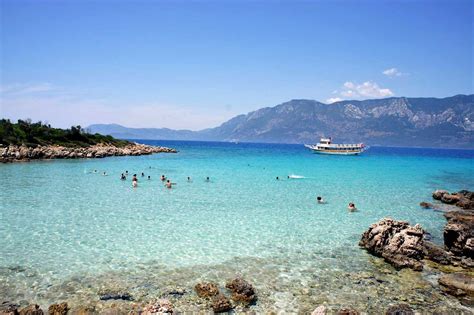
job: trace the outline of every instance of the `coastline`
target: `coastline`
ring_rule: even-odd
[[[15,145],[11,145],[3,147],[0,146],[0,163],[17,162],[25,162],[33,160],[62,159],[95,158],[102,158],[112,156],[132,156],[149,155],[155,153],[177,153],[177,149],[158,146],[154,146],[136,143],[131,143],[121,147],[109,144],[102,143],[85,147],[69,147],[57,145],[50,145],[33,147],[24,145],[20,146]]]

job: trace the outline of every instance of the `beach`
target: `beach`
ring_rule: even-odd
[[[145,144],[176,148],[179,154],[154,154],[139,156],[116,156],[99,159],[52,160],[0,165],[2,179],[0,225],[0,301],[25,305],[35,303],[46,309],[53,303],[66,302],[75,312],[86,306],[93,306],[97,312],[130,312],[155,299],[166,298],[173,304],[175,312],[210,310],[210,301],[197,297],[193,286],[202,281],[216,281],[222,292],[226,292],[225,283],[239,275],[255,287],[257,301],[247,307],[237,305],[235,311],[259,312],[288,312],[311,313],[317,306],[324,305],[332,312],[345,307],[368,313],[381,313],[390,305],[406,303],[419,313],[436,312],[472,313],[472,308],[441,292],[438,285],[439,271],[428,263],[421,272],[406,269],[398,270],[380,258],[371,255],[358,246],[362,234],[373,223],[385,217],[408,221],[412,225],[419,223],[430,235],[433,243],[442,244],[445,219],[442,212],[421,208],[418,203],[432,200],[431,193],[440,188],[455,191],[474,187],[474,151],[372,147],[361,156],[326,156],[313,154],[301,145],[163,141],[141,141]],[[163,174],[177,184],[167,190],[159,178]],[[104,295],[125,294],[132,299],[101,299]],[[138,174],[138,187],[132,189],[131,174]],[[346,207],[352,201],[359,210],[350,214]],[[316,196],[323,196],[328,204],[317,204]],[[119,176],[127,170],[130,176],[122,182]]]

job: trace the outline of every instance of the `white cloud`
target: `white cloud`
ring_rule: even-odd
[[[370,81],[366,81],[361,84],[357,84],[352,82],[344,82],[344,89],[341,93],[341,96],[348,98],[380,98],[393,96],[394,94],[390,89],[386,88],[380,88],[377,83]]]
[[[383,74],[389,77],[398,77],[406,75],[408,75],[408,73],[404,73],[399,71],[397,68],[394,67],[392,68],[387,69],[382,72]]]
[[[103,98],[92,98],[87,94],[80,93],[57,87],[50,84],[43,83],[41,84],[17,84],[0,87],[0,118],[8,118],[13,120],[30,118],[34,121],[46,121],[54,126],[63,128],[78,124],[85,127],[95,123],[116,123],[131,127],[148,127],[197,130],[219,125],[237,114],[226,105],[214,110],[211,116],[206,109],[182,105],[168,104],[154,100],[137,104],[126,104]]]
[[[326,103],[328,103],[329,104],[337,102],[344,100],[338,97],[333,97],[328,99],[327,98]]]
[[[336,95],[327,99],[326,103],[330,104],[332,103],[341,101],[345,99],[358,99],[377,98],[381,98],[393,96],[395,94],[388,88],[382,88],[376,83],[372,81],[367,81],[360,84],[349,81],[346,81],[343,85],[340,91],[336,91],[331,93]]]

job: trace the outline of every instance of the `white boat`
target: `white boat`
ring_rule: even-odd
[[[305,148],[306,147],[312,150],[316,153],[324,154],[345,155],[358,155],[362,153],[369,148],[362,143],[356,144],[333,144],[331,138],[321,138],[319,143],[313,145],[309,145],[305,144]]]

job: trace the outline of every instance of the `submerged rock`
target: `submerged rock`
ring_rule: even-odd
[[[111,293],[104,293],[100,294],[100,300],[106,301],[107,300],[121,300],[132,301],[133,299],[133,298],[129,293],[125,292],[121,292],[117,293],[118,292],[113,292]]]
[[[474,298],[474,276],[464,273],[452,273],[450,274],[445,274],[440,277],[438,281],[442,288],[445,292],[455,296],[469,296]]]
[[[421,207],[425,209],[433,209],[434,207],[434,205],[430,203],[426,202],[421,202],[420,204],[420,208]]]
[[[232,298],[234,301],[243,303],[244,305],[248,305],[252,303],[256,300],[256,294],[254,289],[252,285],[245,280],[239,277],[234,279],[231,281],[227,282],[226,287],[228,289],[232,292]]]
[[[215,296],[219,294],[219,290],[217,284],[210,282],[203,282],[195,285],[195,290],[198,296],[202,298],[207,298]]]
[[[165,299],[161,299],[156,302],[148,305],[144,307],[143,312],[140,314],[147,315],[155,314],[160,313],[173,313],[173,306],[169,300]]]
[[[344,308],[340,309],[337,313],[337,315],[359,315],[360,313],[356,310],[349,308]]]
[[[320,306],[313,310],[314,311],[310,314],[313,315],[326,315],[327,311],[327,308],[323,305]]]
[[[400,304],[394,305],[389,307],[386,311],[385,314],[388,315],[412,315],[415,313],[414,312],[409,305],[402,303]]]
[[[69,314],[74,315],[94,315],[98,314],[98,313],[95,308],[96,307],[90,306],[79,306],[74,308],[69,311]]]
[[[40,306],[36,304],[32,304],[24,308],[19,311],[19,315],[44,315],[43,311],[40,307]]]
[[[212,299],[212,308],[215,313],[227,312],[231,310],[232,310],[232,306],[228,298],[223,295],[224,294],[219,294]]]
[[[19,314],[18,309],[19,305],[11,303],[5,302],[0,305],[0,315],[17,315]]]
[[[389,218],[385,218],[375,224],[372,224],[368,230],[362,235],[359,245],[364,248],[370,253],[383,258],[395,267],[399,269],[407,267],[419,271],[423,269],[423,265],[421,261],[424,257],[423,244],[423,239],[424,231],[420,225],[410,226],[408,222],[394,220]]]
[[[49,306],[48,310],[48,314],[51,315],[66,315],[68,312],[69,308],[67,303],[65,302],[58,304],[53,304]]]

